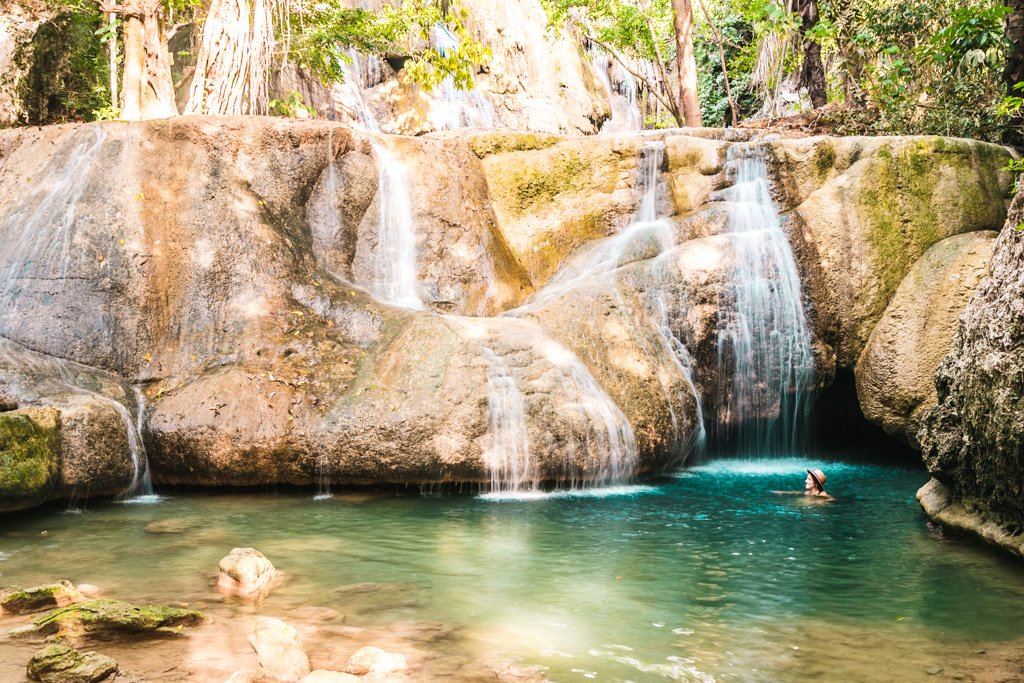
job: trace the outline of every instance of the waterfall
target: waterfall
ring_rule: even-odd
[[[490,493],[519,493],[538,490],[540,482],[535,467],[530,458],[530,443],[523,398],[514,378],[510,375],[504,360],[490,348],[482,347],[483,354],[488,362],[488,408],[490,419],[491,446],[484,454],[484,460],[491,474]]]
[[[371,291],[382,300],[403,307],[422,310],[424,306],[417,290],[416,236],[413,225],[410,184],[407,170],[402,162],[381,144],[373,143],[373,149],[378,161],[379,188],[378,193],[379,218],[378,241],[375,252],[374,278],[371,284]]]
[[[438,124],[440,130],[451,130],[467,127],[486,129],[493,129],[495,113],[492,105],[480,91],[474,87],[469,90],[458,89],[451,75],[445,77],[437,87],[440,96],[441,114]],[[460,41],[441,23],[435,25],[431,33],[433,46],[443,58],[450,52],[458,49]]]
[[[367,104],[363,90],[379,77],[379,66],[374,56],[364,57],[354,49],[344,51],[349,61],[340,60],[340,64],[345,77],[345,81],[337,86],[343,99],[351,107],[355,123],[368,132],[380,133],[381,129],[376,117]],[[367,60],[367,66],[371,73],[364,74],[362,66],[362,59]]]
[[[591,63],[601,82],[611,105],[612,116],[602,124],[601,133],[613,133],[643,130],[643,121],[636,98],[636,85],[633,76],[616,62],[612,62],[608,54],[602,51],[595,51]],[[616,74],[614,85],[609,74],[614,67]]]
[[[797,455],[806,447],[805,428],[808,417],[810,392],[814,381],[814,362],[810,332],[804,311],[800,282],[795,260],[769,191],[765,147],[739,144],[729,147],[727,162],[735,171],[735,185],[726,192],[730,233],[734,241],[735,259],[731,277],[720,297],[718,331],[718,385],[717,448],[726,452],[750,456]]]
[[[588,471],[588,481],[599,486],[604,486],[627,483],[634,476],[638,454],[635,436],[627,417],[595,379],[589,370],[571,350],[557,343],[551,342],[544,345],[545,356],[549,361],[566,371],[562,382],[580,398],[579,402],[563,404],[562,408],[575,411],[592,425],[583,444],[576,445],[584,460],[589,460],[595,453],[600,455],[600,466],[596,472]],[[567,474],[576,474],[575,468]]]

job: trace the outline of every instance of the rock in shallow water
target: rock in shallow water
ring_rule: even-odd
[[[261,668],[271,677],[290,683],[302,679],[310,674],[310,663],[294,628],[277,619],[262,616],[249,631],[248,638],[257,654]]]
[[[120,636],[145,637],[179,634],[183,626],[195,626],[205,621],[205,615],[199,611],[167,607],[151,606],[138,607],[122,601],[106,599],[96,599],[57,609],[36,619],[31,628],[38,634],[75,638],[86,636],[96,638],[112,638]]]
[[[26,589],[14,586],[0,590],[0,613],[7,612],[15,614],[25,614],[42,611],[56,607],[63,607],[85,600],[82,595],[68,580],[62,580],[55,583]]]
[[[380,675],[402,672],[408,668],[407,661],[403,655],[395,653],[389,653],[379,648],[367,646],[362,648],[352,655],[347,664],[346,669],[348,673],[359,675],[371,674]]]
[[[228,555],[221,559],[219,564],[220,574],[218,580],[218,587],[223,593],[245,597],[263,597],[282,579],[281,574],[263,554],[254,548],[234,548]]]
[[[81,652],[63,645],[52,645],[34,654],[27,666],[27,678],[45,683],[95,683],[104,679],[118,671],[118,664],[112,659],[94,652]]]
[[[359,677],[351,674],[320,669],[312,672],[307,676],[302,679],[298,683],[357,683],[361,679]]]

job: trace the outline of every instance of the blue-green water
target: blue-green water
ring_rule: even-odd
[[[32,585],[62,577],[99,586],[105,595],[140,603],[181,601],[202,606],[216,617],[216,626],[199,629],[191,639],[225,638],[220,661],[212,664],[193,642],[186,658],[164,645],[164,658],[176,659],[176,672],[155,680],[224,680],[247,653],[246,643],[223,634],[232,621],[267,613],[299,626],[315,666],[337,667],[360,641],[386,640],[387,649],[408,648],[416,680],[488,680],[468,663],[538,665],[549,680],[660,681],[941,680],[991,659],[1024,637],[1024,568],[970,544],[941,538],[929,531],[913,494],[928,478],[920,469],[788,460],[761,463],[720,461],[644,487],[515,501],[461,496],[398,497],[355,494],[315,502],[307,495],[175,495],[152,505],[94,504],[85,513],[34,513],[0,519],[0,584]],[[219,599],[211,587],[219,558],[238,545],[259,548],[289,579],[259,606]],[[452,636],[428,642],[381,629],[406,620],[436,620],[455,627]],[[802,488],[804,467],[823,466],[835,501],[824,502],[771,491]],[[0,678],[24,664],[26,648],[0,642]],[[151,522],[166,522],[168,533],[154,533]]]

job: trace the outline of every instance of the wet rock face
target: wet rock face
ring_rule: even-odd
[[[1024,234],[1016,228],[1024,219],[1024,195],[1018,192],[1004,227],[997,240],[990,267],[990,276],[978,287],[962,315],[952,348],[936,374],[938,405],[928,413],[919,436],[926,465],[935,478],[947,487],[953,500],[984,499],[994,510],[1009,514],[1019,520],[1024,519],[1024,464],[1020,458],[1024,448],[1024,420],[1020,419],[1024,403],[1024,302],[1020,295],[1024,274]]]
[[[516,448],[530,452],[531,481],[601,481],[624,462],[626,475],[658,471],[686,459],[701,429],[698,404],[715,392],[717,309],[733,257],[722,190],[728,187],[725,132],[707,130],[571,139],[545,134],[473,133],[406,139],[365,136],[335,123],[183,116],[173,120],[13,130],[0,133],[0,192],[14,199],[0,207],[0,389],[8,400],[0,421],[47,405],[57,412],[59,438],[35,487],[1,497],[24,506],[63,495],[123,492],[137,471],[130,432],[138,422],[155,482],[209,485],[490,482],[495,458]],[[820,378],[827,381],[832,363],[851,363],[903,277],[870,237],[885,232],[860,199],[891,157],[896,179],[890,189],[903,211],[889,223],[913,217],[919,193],[936,200],[929,181],[903,172],[938,159],[937,181],[959,193],[910,232],[914,257],[945,234],[984,227],[1000,209],[970,207],[1002,191],[995,147],[917,148],[915,139],[843,141],[774,142],[779,199],[791,210],[788,228],[810,301]],[[382,149],[403,161],[410,184],[408,198],[417,256],[415,288],[420,308],[399,308],[371,295],[382,213],[395,199],[382,193]],[[621,254],[611,277],[590,277],[557,296],[538,296],[600,237],[619,232],[636,215],[643,189],[639,174],[646,149],[663,143],[654,203],[674,247],[643,237]]]
[[[85,599],[79,591],[67,580],[62,580],[56,583],[25,589],[14,586],[0,590],[0,613],[4,612],[16,614],[25,614],[47,610],[56,607],[63,607],[77,602],[81,602]]]
[[[900,285],[881,319],[874,329],[856,366],[857,391],[864,416],[918,449],[917,433],[926,412],[936,405],[935,372],[952,345],[960,316],[978,285],[988,273],[988,266],[995,244],[996,232],[980,231],[950,237],[932,246],[912,268]]]

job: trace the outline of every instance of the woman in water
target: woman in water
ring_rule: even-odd
[[[774,493],[783,494],[801,494],[808,496],[829,500],[834,498],[825,491],[824,487],[827,477],[821,469],[807,469],[807,475],[805,479],[805,491],[774,491]]]

